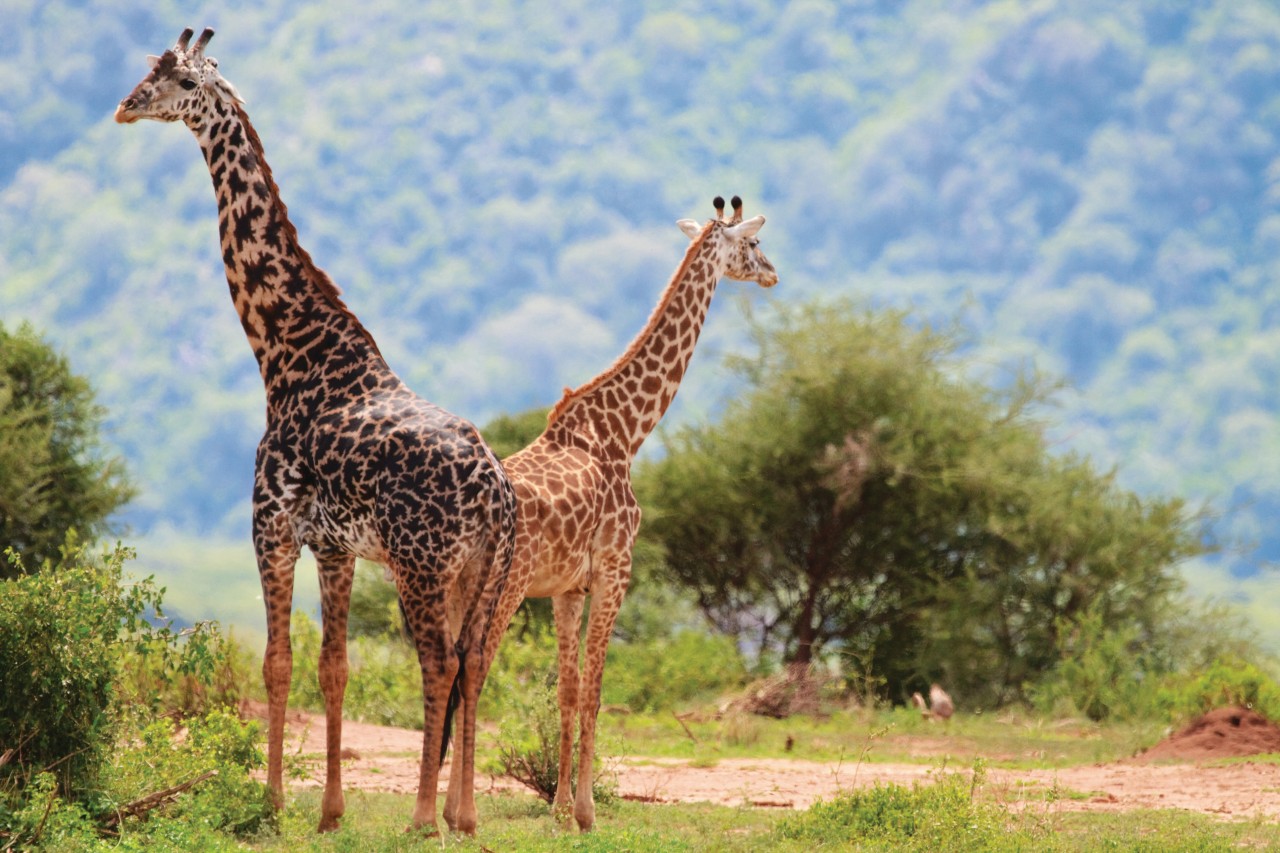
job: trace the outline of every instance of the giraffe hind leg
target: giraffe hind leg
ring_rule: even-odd
[[[560,720],[558,780],[551,811],[558,822],[567,823],[572,810],[573,795],[572,782],[572,768],[580,701],[579,652],[579,634],[585,597],[583,593],[569,593],[552,598],[558,645],[558,675],[557,696]]]
[[[346,810],[341,778],[341,754],[344,696],[348,678],[347,638],[350,597],[355,559],[351,554],[316,552],[320,580],[323,632],[318,672],[321,690],[324,698],[326,719],[326,777],[318,831],[324,832],[337,830],[339,820]]]
[[[578,701],[580,725],[577,786],[574,808],[574,817],[581,831],[587,832],[594,826],[595,810],[593,791],[596,729],[607,649],[630,575],[629,553],[627,559],[618,561],[614,570],[602,573],[608,577],[620,578],[620,582],[608,589],[593,590],[586,636],[586,646],[583,658],[583,676],[580,683]]]
[[[503,584],[503,590],[498,599],[484,637],[483,654],[477,666],[467,665],[468,676],[478,678],[478,683],[475,690],[477,699],[482,685],[496,657],[502,639],[516,611],[523,600],[527,584],[513,586],[509,581]],[[462,807],[464,777],[466,773],[463,760],[464,749],[455,741],[447,796],[444,815],[449,828],[458,829],[459,813]],[[464,720],[475,717],[465,703],[463,707]],[[505,562],[509,560],[507,556],[498,558]],[[464,698],[467,691],[464,685]]]
[[[446,593],[449,585],[438,572],[419,571],[410,576],[397,571],[397,587],[403,601],[409,629],[417,651],[422,678],[424,721],[419,786],[410,829],[436,832],[436,792],[441,766],[441,750],[448,704],[459,668],[459,663],[447,616]],[[457,573],[448,573],[447,581],[452,581]]]

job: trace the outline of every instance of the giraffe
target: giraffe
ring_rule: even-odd
[[[592,787],[595,731],[607,645],[630,579],[632,551],[641,513],[632,491],[629,472],[636,453],[668,408],[686,371],[719,278],[727,277],[772,288],[779,278],[755,237],[766,219],[759,215],[743,222],[742,200],[734,196],[732,217],[725,219],[723,198],[713,200],[718,215],[704,225],[688,219],[676,223],[693,241],[643,329],[611,367],[576,390],[568,390],[549,414],[546,430],[528,446],[502,462],[519,496],[516,553],[486,646],[485,659],[491,662],[513,613],[525,597],[552,597],[558,643],[560,752],[558,784],[552,811],[566,821],[570,802],[575,719],[580,725],[577,787],[572,812],[580,830],[588,831],[594,823]],[[587,594],[591,596],[583,670],[579,673],[579,633]],[[460,793],[451,782],[445,809],[446,821]]]
[[[356,556],[382,564],[393,578],[418,655],[423,680],[424,740],[412,827],[435,831],[437,783],[453,715],[460,702],[461,805],[455,808],[453,827],[473,834],[476,825],[473,786],[476,701],[487,669],[483,651],[497,601],[505,585],[515,543],[516,493],[474,425],[416,396],[387,365],[370,333],[344,304],[338,288],[302,248],[241,98],[204,50],[214,31],[209,28],[188,48],[193,30],[185,29],[172,49],[149,59],[150,71],[114,113],[119,124],[146,119],[185,123],[195,135],[209,168],[217,200],[221,249],[231,297],[259,367],[266,392],[266,429],[256,456],[251,529],[268,621],[263,675],[268,695],[268,783],[277,807],[283,807],[282,760],[283,726],[293,662],[289,632],[295,563],[304,544],[315,554],[319,574],[323,632],[318,673],[326,707],[327,767],[319,830],[334,830],[344,810],[340,761],[342,705],[348,672],[346,642],[349,599]]]

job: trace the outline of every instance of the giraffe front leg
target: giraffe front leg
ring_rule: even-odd
[[[577,787],[574,808],[574,816],[580,830],[586,832],[593,828],[595,816],[593,785],[596,726],[602,688],[603,674],[608,644],[625,592],[630,573],[629,560],[619,566],[615,572],[601,575],[621,580],[609,589],[593,589],[588,624],[579,701],[580,726]]]
[[[318,676],[326,712],[326,777],[318,831],[323,832],[335,831],[346,808],[341,778],[342,712],[348,676],[347,637],[350,596],[355,560],[354,556],[335,552],[316,552],[320,582],[322,617],[322,644],[319,657]]]
[[[284,525],[273,524],[264,512],[255,512],[254,527],[254,541],[266,614],[267,642],[264,654],[262,672],[268,703],[268,748],[267,781],[274,807],[281,810],[284,805],[283,770],[283,744],[287,701],[292,671],[292,652],[290,638],[290,626],[294,573],[298,550]]]
[[[553,815],[557,821],[568,822],[573,798],[572,781],[573,752],[579,712],[579,633],[585,598],[583,593],[569,593],[553,598],[553,611],[555,620],[558,646],[558,683],[557,692],[560,720],[559,759],[557,785],[552,806]]]
[[[268,745],[267,778],[273,804],[277,810],[284,809],[283,773],[283,750],[284,728],[292,669],[292,652],[288,630],[271,629],[269,618],[268,637],[262,668],[264,684],[268,700]]]

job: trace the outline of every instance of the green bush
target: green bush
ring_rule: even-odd
[[[229,835],[257,832],[274,812],[265,787],[250,775],[261,766],[257,727],[216,706],[234,699],[233,679],[241,664],[235,644],[223,640],[211,623],[176,632],[161,610],[163,592],[150,580],[125,582],[121,568],[132,552],[119,546],[96,561],[83,549],[67,548],[61,565],[27,575],[12,554],[18,576],[5,582],[0,599],[0,831],[0,849],[89,850],[105,846],[99,835],[115,836],[128,826],[130,849],[224,849]],[[203,709],[180,729],[178,721],[193,708]]]
[[[59,795],[58,782],[53,773],[42,771],[29,778],[22,797],[6,796],[0,804],[0,849],[34,850],[39,849],[66,851],[91,848],[97,836],[95,826],[82,806],[66,800]]]
[[[669,636],[627,642],[615,639],[609,647],[602,693],[603,705],[623,705],[635,711],[664,710],[686,702],[741,687],[746,677],[746,668],[731,638],[682,628]],[[350,671],[343,712],[350,718],[372,723],[418,728],[422,725],[421,682],[416,652],[401,630],[401,618],[393,597],[381,603],[386,612],[381,620],[366,615],[366,624],[383,626],[381,632],[352,636],[348,648]],[[542,687],[535,674],[557,666],[557,645],[553,627],[533,622],[521,632],[510,631],[503,639],[482,690],[478,712],[483,719],[504,719],[507,706],[531,704]],[[289,707],[323,711],[323,697],[319,689],[318,670],[321,630],[307,613],[294,612],[291,626],[294,664]]]
[[[423,724],[423,703],[420,670],[415,648],[401,635],[398,612],[392,625],[379,636],[356,636],[348,644],[349,676],[343,707],[345,718],[378,724],[421,729]],[[305,612],[294,612],[291,627],[294,665],[289,698],[289,707],[320,712],[324,711],[324,698],[319,686],[318,667],[321,633],[320,627]]]
[[[121,581],[122,563],[132,553],[119,547],[95,563],[83,550],[69,553],[62,567],[25,575],[19,557],[8,552],[18,576],[4,581],[0,600],[0,748],[14,750],[9,762],[0,767],[0,788],[20,788],[43,770],[53,773],[59,793],[77,797],[95,788],[101,768],[112,752],[118,719],[114,704],[125,648],[144,651],[159,632],[143,618],[159,606],[161,593],[149,579],[126,587]]]
[[[1153,695],[1152,667],[1146,665],[1139,647],[1137,630],[1131,626],[1114,628],[1107,625],[1100,610],[1090,609],[1074,622],[1060,620],[1057,628],[1060,659],[1048,675],[1028,692],[1033,704],[1046,714],[1080,712],[1095,722],[1110,718],[1129,719],[1142,716],[1151,710]]]
[[[843,849],[854,843],[874,847],[882,845],[897,850],[986,850],[996,846],[995,842],[1006,835],[1006,814],[1000,808],[977,801],[973,793],[982,783],[986,773],[979,762],[970,778],[960,774],[943,774],[930,784],[917,784],[910,788],[897,785],[878,785],[839,796],[831,801],[818,801],[805,812],[783,818],[774,829],[780,839],[804,841]]]
[[[1272,720],[1280,720],[1280,686],[1272,676],[1231,648],[1238,645],[1245,653],[1262,654],[1247,643],[1224,643],[1231,633],[1230,625],[1218,636],[1209,622],[1201,626],[1211,637],[1180,636],[1181,658],[1168,653],[1174,643],[1142,640],[1135,628],[1111,628],[1097,609],[1090,609],[1074,622],[1059,624],[1061,660],[1042,682],[1028,691],[1037,709],[1046,715],[1082,713],[1095,721],[1153,719],[1177,723],[1222,706],[1235,705],[1252,708]]]
[[[1280,720],[1280,684],[1256,665],[1234,657],[1214,660],[1210,665],[1195,672],[1168,676],[1161,681],[1154,693],[1154,710],[1163,718],[1173,722],[1185,721],[1219,707],[1234,705],[1253,709],[1270,720]]]
[[[540,700],[548,685],[554,683],[557,664],[557,642],[552,626],[533,623],[520,635],[513,630],[506,635],[500,645],[485,682],[480,699],[478,713],[485,719],[502,721],[515,708],[525,709],[533,706]]]
[[[607,705],[624,705],[634,711],[667,710],[679,704],[741,687],[746,677],[746,668],[731,637],[686,630],[665,639],[626,643],[614,642],[609,646],[601,702]]]
[[[266,787],[250,775],[263,766],[259,726],[224,710],[214,710],[186,721],[184,729],[167,720],[158,720],[143,728],[136,744],[120,753],[112,767],[113,813],[138,796],[178,786],[214,773],[196,784],[164,810],[164,816],[239,835],[256,832],[271,820],[273,810]]]
[[[146,713],[183,718],[202,715],[212,710],[237,705],[247,685],[261,678],[252,653],[232,637],[221,635],[210,622],[177,633],[160,628],[147,640],[125,649],[118,692],[120,701],[137,712],[145,707]]]
[[[533,673],[533,684],[521,699],[512,703],[503,717],[497,739],[498,757],[487,769],[491,772],[512,778],[528,787],[548,803],[553,801],[557,792],[560,754],[559,727],[560,720],[554,666]],[[592,790],[595,803],[602,805],[617,801],[616,780],[613,774],[601,772],[605,762],[598,735]],[[577,779],[578,756],[575,748],[571,772],[572,778]]]
[[[189,720],[185,730],[176,729],[172,720],[158,720],[142,728],[102,774],[111,781],[93,799],[93,808],[60,796],[54,774],[41,771],[32,778],[20,798],[10,796],[0,808],[0,849],[67,851],[108,849],[169,850],[204,850],[239,849],[231,837],[251,835],[269,824],[274,812],[266,787],[250,775],[262,766],[258,727],[222,710]],[[168,797],[158,794],[178,788]],[[106,839],[120,837],[120,845]]]

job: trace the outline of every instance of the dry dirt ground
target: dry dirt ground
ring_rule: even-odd
[[[1217,763],[1223,756],[1280,751],[1280,727],[1241,709],[1221,709],[1135,758],[1112,763],[1047,770],[988,769],[986,793],[1009,806],[1055,811],[1118,811],[1138,809],[1180,809],[1228,818],[1280,819],[1280,766],[1268,763]],[[817,800],[878,783],[913,784],[939,772],[940,761],[931,754],[920,763],[827,763],[782,759],[724,759],[707,768],[676,759],[626,758],[612,768],[623,798],[659,802],[707,802],[731,806],[803,808]],[[421,732],[347,721],[344,730],[344,787],[399,793],[416,792]],[[324,718],[291,712],[286,735],[286,753],[296,754],[311,772],[310,777],[293,783],[304,788],[323,784]],[[525,790],[511,780],[477,774],[479,790]],[[1056,788],[1058,797],[1045,797]]]

